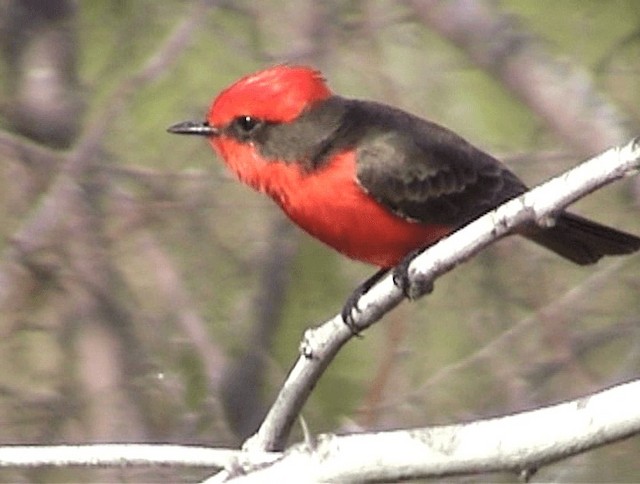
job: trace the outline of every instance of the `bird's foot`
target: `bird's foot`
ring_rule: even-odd
[[[433,282],[431,281],[417,282],[410,279],[408,271],[410,265],[415,258],[422,253],[425,249],[421,248],[413,251],[403,258],[403,259],[393,270],[393,282],[402,292],[405,297],[410,300],[414,300],[423,295],[432,292],[434,288]]]
[[[358,304],[361,297],[371,289],[388,271],[387,269],[381,269],[367,279],[356,288],[348,298],[343,307],[341,314],[343,320],[354,336],[359,336],[360,332],[353,318],[355,313],[361,313]]]

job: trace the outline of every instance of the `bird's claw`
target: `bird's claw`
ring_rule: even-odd
[[[433,290],[433,283],[429,281],[418,283],[410,279],[408,272],[409,267],[414,258],[424,250],[420,249],[413,252],[408,255],[392,270],[393,282],[402,292],[405,297],[412,300]],[[361,331],[354,320],[354,315],[359,314],[361,310],[358,305],[360,298],[372,288],[388,271],[387,269],[381,269],[368,279],[358,286],[348,298],[343,307],[341,314],[342,319],[354,336],[359,336]]]
[[[409,277],[409,267],[411,263],[424,249],[420,249],[409,254],[393,269],[392,278],[393,282],[401,291],[406,298],[410,300],[414,300],[423,295],[433,291],[434,286],[432,281],[417,282]]]
[[[354,336],[359,336],[361,331],[356,324],[354,320],[354,313],[359,314],[361,311],[358,305],[359,299],[389,271],[386,269],[381,269],[374,274],[358,286],[348,298],[343,307],[341,314],[343,320]]]
[[[345,324],[351,331],[352,335],[356,336],[360,336],[360,331],[355,323],[354,318],[354,313],[360,313],[360,309],[358,306],[358,299],[367,291],[361,292],[361,285],[350,295],[345,303],[341,312],[341,316]]]

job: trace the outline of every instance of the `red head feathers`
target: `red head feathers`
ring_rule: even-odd
[[[320,72],[307,67],[297,66],[280,65],[249,75],[242,78],[220,93],[211,106],[207,118],[210,125],[218,127],[223,126],[239,116],[249,116],[275,122],[288,122],[294,119],[308,106],[317,101],[328,98],[332,94],[325,82]]]

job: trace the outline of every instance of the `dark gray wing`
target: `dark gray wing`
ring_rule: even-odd
[[[402,217],[425,223],[441,224],[458,227],[525,191],[526,187],[519,179],[497,160],[476,148],[454,133],[440,126],[396,109],[374,103],[360,102],[351,109],[368,111],[370,129],[361,136],[357,151],[357,178],[362,187],[380,203]]]

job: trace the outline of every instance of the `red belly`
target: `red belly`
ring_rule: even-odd
[[[311,235],[349,257],[384,268],[393,267],[412,251],[434,243],[451,231],[447,226],[425,224],[409,221],[395,215],[366,194],[357,182],[355,158],[352,153],[344,153],[335,157],[330,163],[312,172],[305,172],[299,164],[291,162],[265,161],[257,155],[253,146],[226,139],[224,146],[217,137],[211,143],[232,171],[245,183],[271,196],[294,222]]]
[[[354,156],[342,155],[317,172],[298,178],[298,190],[290,190],[287,197],[281,200],[274,198],[294,222],[310,234],[340,252],[352,258],[385,268],[392,267],[401,261],[411,251],[432,244],[449,233],[451,228],[440,225],[428,225],[406,220],[394,214],[365,193],[356,181]]]

